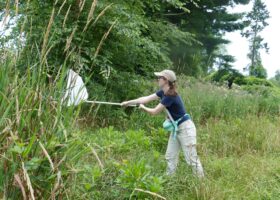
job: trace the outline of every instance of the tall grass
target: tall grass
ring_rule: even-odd
[[[83,198],[90,199],[128,199],[132,196],[139,199],[154,199],[150,194],[134,193],[135,188],[156,193],[168,199],[266,199],[276,199],[280,197],[279,188],[279,156],[280,150],[279,124],[266,115],[261,121],[257,116],[252,116],[245,119],[235,119],[221,120],[209,119],[205,125],[197,124],[198,132],[198,151],[206,173],[206,180],[198,181],[192,174],[191,168],[185,164],[183,156],[181,154],[179,166],[176,176],[168,178],[164,176],[166,166],[164,156],[167,144],[168,135],[162,128],[154,127],[147,131],[144,123],[142,129],[130,129],[122,131],[111,127],[99,129],[88,129],[81,134],[80,139],[94,146],[106,170],[102,173],[94,158],[85,156],[76,167],[80,170],[84,165],[90,168],[86,171],[81,169],[76,183],[80,183],[72,187],[76,189],[75,198],[79,194],[84,194]]]
[[[37,56],[33,56],[32,48],[26,54],[26,59],[29,60],[33,59],[34,66],[25,66],[25,71],[16,68],[18,61],[13,52],[1,48],[1,57],[6,59],[1,60],[0,77],[0,139],[1,143],[0,148],[0,199],[35,199],[39,198],[46,199],[53,199],[65,197],[70,198],[73,192],[69,188],[76,179],[78,172],[73,166],[79,162],[81,157],[88,155],[93,155],[99,164],[101,163],[94,148],[87,144],[79,141],[79,136],[73,134],[73,130],[77,127],[80,106],[66,108],[60,103],[65,90],[65,80],[67,67],[63,66],[58,70],[58,74],[52,74],[51,80],[49,74],[47,56],[52,49],[49,39],[55,31],[52,28],[57,10],[53,7],[49,22],[46,27],[45,33],[42,33],[43,38],[41,50],[36,49]],[[67,41],[66,50],[68,50],[75,32],[74,30]],[[94,8],[89,13],[90,21],[93,18]],[[62,25],[65,26],[66,20],[70,10],[70,6]],[[100,49],[102,44],[106,38],[100,42]],[[84,5],[85,0],[81,6],[81,12]],[[112,28],[105,34],[107,36]],[[94,6],[97,1],[93,1]]]
[[[59,100],[63,93],[63,76],[57,79],[58,81],[52,85],[47,84],[44,80],[48,77],[45,75],[39,75],[40,68],[29,69],[25,74],[19,74],[19,70],[15,69],[11,60],[7,60],[0,69],[0,74],[1,78],[0,83],[1,87],[0,104],[0,113],[2,113],[0,120],[0,127],[1,133],[0,137],[1,145],[1,156],[0,160],[1,164],[1,178],[0,191],[3,195],[2,198],[7,198],[16,199],[22,195],[32,199],[36,196],[48,197],[52,193],[64,190],[60,182],[66,177],[68,173],[60,168],[62,163],[62,158],[66,156],[65,150],[68,148],[64,147],[72,136],[68,131],[74,124],[79,109],[70,108],[65,110],[61,105]],[[55,184],[59,184],[58,188],[54,191]]]
[[[243,118],[252,115],[260,117],[264,115],[279,116],[280,112],[280,98],[276,98],[268,96],[267,97],[257,94],[251,94],[245,91],[239,89],[237,90],[229,90],[224,87],[218,87],[209,83],[195,82],[193,83],[189,81],[184,80],[183,76],[181,93],[183,98],[186,103],[187,108],[194,118],[196,120],[199,122],[203,122],[210,118],[220,119]]]

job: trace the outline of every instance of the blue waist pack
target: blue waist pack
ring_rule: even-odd
[[[163,124],[163,128],[167,131],[172,133],[173,138],[176,139],[176,137],[178,129],[178,125],[181,120],[186,116],[189,116],[189,114],[185,114],[184,116],[180,118],[175,121],[173,119],[171,115],[167,109],[166,110],[169,117],[169,119],[166,119]]]

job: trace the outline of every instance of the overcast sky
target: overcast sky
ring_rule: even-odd
[[[267,7],[270,13],[271,18],[268,20],[269,26],[263,31],[261,35],[263,36],[265,40],[268,44],[270,48],[269,54],[264,53],[263,51],[261,55],[264,67],[267,69],[269,77],[273,77],[276,70],[280,70],[280,55],[279,51],[280,47],[280,14],[279,10],[280,6],[280,0],[263,0]],[[235,56],[236,60],[234,64],[234,68],[239,69],[242,73],[242,69],[247,66],[250,62],[247,57],[249,49],[248,48],[249,44],[245,38],[241,37],[240,32],[235,32],[233,33],[227,33],[226,38],[230,40],[231,44],[227,45],[228,54]],[[252,4],[244,6],[238,6],[230,10],[233,12],[237,12],[250,11],[252,7]]]

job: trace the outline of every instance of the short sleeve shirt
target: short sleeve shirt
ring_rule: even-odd
[[[160,90],[156,92],[156,95],[161,99],[160,103],[164,105],[170,113],[173,118],[175,121],[182,117],[186,114],[186,110],[184,106],[183,102],[180,96],[179,95],[175,96],[168,96],[164,95],[164,94],[163,90]]]

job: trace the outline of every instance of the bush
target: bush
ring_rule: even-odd
[[[232,69],[221,69],[209,75],[207,79],[215,82],[221,82],[225,81],[232,80],[239,78],[243,78],[244,76],[236,70]]]
[[[240,77],[235,79],[234,83],[235,83],[239,85],[261,85],[271,87],[275,86],[271,83],[271,82],[265,79],[258,78],[251,76],[247,77],[242,77],[244,78]]]

